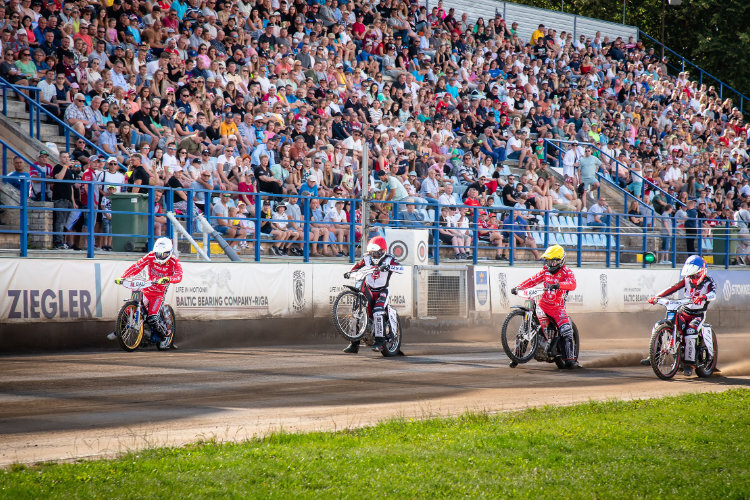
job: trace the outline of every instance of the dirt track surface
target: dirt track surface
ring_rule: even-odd
[[[644,338],[608,338],[582,342],[581,363],[587,368],[573,372],[559,371],[551,365],[532,362],[512,370],[498,343],[423,343],[404,346],[407,356],[387,360],[365,348],[357,356],[340,353],[341,345],[264,348],[234,348],[125,353],[114,348],[99,352],[4,356],[0,361],[0,465],[109,456],[153,446],[175,446],[204,439],[241,440],[275,431],[337,430],[371,424],[389,417],[419,418],[459,414],[468,410],[497,412],[545,404],[567,404],[590,400],[645,398],[687,392],[720,391],[735,387],[750,387],[750,365],[746,360],[750,333],[720,335],[720,365],[725,376],[701,379],[679,375],[670,383],[658,380],[649,367],[637,365],[647,343]]]

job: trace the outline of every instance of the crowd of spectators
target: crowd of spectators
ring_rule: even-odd
[[[605,200],[596,196],[601,181],[615,184],[635,196],[628,221],[664,229],[660,216],[676,217],[682,231],[701,231],[700,217],[732,220],[747,233],[750,170],[749,133],[741,112],[712,87],[689,79],[688,72],[669,77],[666,61],[637,41],[571,34],[540,25],[529,40],[518,36],[517,25],[497,16],[472,22],[438,2],[430,7],[396,0],[373,2],[325,0],[104,0],[100,1],[10,0],[0,9],[0,76],[13,83],[39,87],[43,105],[106,152],[105,158],[81,142],[69,156],[82,173],[90,167],[101,176],[108,157],[128,165],[127,182],[134,184],[200,190],[189,208],[184,190],[177,193],[178,210],[199,210],[214,216],[220,231],[241,246],[254,231],[255,191],[285,197],[286,203],[263,200],[261,232],[287,242],[273,246],[274,253],[299,253],[301,206],[295,195],[348,198],[360,196],[363,148],[367,143],[372,197],[384,202],[373,206],[372,222],[388,223],[394,215],[392,202],[413,201],[398,213],[399,222],[416,228],[439,224],[441,242],[452,246],[457,258],[467,257],[471,219],[465,209],[440,205],[482,206],[479,236],[497,247],[497,259],[504,259],[511,234],[520,246],[533,247],[526,214],[509,215],[507,208],[593,212],[586,217],[593,230],[608,223]],[[323,199],[311,203],[316,254],[340,255],[348,238],[349,203]],[[545,145],[543,139],[562,140],[561,149]],[[522,174],[509,169],[507,160],[515,161]]]

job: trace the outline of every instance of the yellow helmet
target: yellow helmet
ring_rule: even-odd
[[[555,273],[565,265],[565,250],[559,245],[551,245],[545,252],[542,257],[545,262],[545,266],[551,273]]]

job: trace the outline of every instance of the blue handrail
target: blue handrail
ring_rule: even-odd
[[[39,124],[39,115],[42,113],[63,129],[66,142],[66,151],[70,151],[70,133],[81,139],[98,153],[106,158],[114,155],[108,153],[85,137],[80,134],[67,124],[51,113],[38,102],[30,98],[22,92],[20,88],[0,77],[0,85],[3,89],[3,98],[4,102],[3,109],[3,114],[6,114],[6,109],[5,102],[7,89],[13,90],[16,94],[29,103],[29,121],[33,122],[33,114],[32,109],[36,109],[37,124]],[[31,134],[32,138],[41,139],[41,135],[38,129],[35,138],[32,130]],[[125,171],[127,171],[127,167],[118,161],[118,165]]]
[[[442,207],[453,207],[468,210],[468,227],[458,227],[453,223],[446,225],[433,222],[429,215],[416,227],[432,231],[433,238],[428,247],[436,264],[440,262],[440,250],[453,248],[455,252],[469,254],[470,261],[476,264],[480,261],[480,249],[506,253],[510,266],[520,258],[519,250],[534,251],[541,245],[561,244],[575,252],[575,265],[582,265],[586,255],[604,253],[606,265],[611,267],[611,257],[614,253],[616,267],[622,266],[623,260],[635,261],[636,257],[651,249],[658,251],[675,266],[677,257],[676,244],[677,240],[691,240],[697,244],[696,253],[702,254],[711,250],[710,242],[701,235],[705,222],[717,227],[728,227],[728,221],[697,219],[699,231],[697,235],[677,235],[679,228],[675,219],[654,214],[650,217],[657,221],[668,223],[673,230],[671,235],[648,227],[636,229],[623,227],[619,222],[629,214],[604,214],[604,226],[584,222],[590,214],[582,212],[543,211],[501,206],[432,205],[418,200],[385,201],[373,200],[375,205],[389,205],[393,217],[387,225],[375,224],[375,230],[384,227],[414,227],[403,224],[405,218],[396,216],[408,211],[403,205],[413,204],[421,210],[436,210],[436,221]],[[310,241],[310,225],[314,222],[309,209],[309,200],[314,198],[324,202],[338,198],[317,198],[306,195],[275,195],[255,192],[252,196],[256,204],[255,217],[246,219],[253,229],[253,234],[243,239],[227,238],[230,243],[245,241],[255,250],[254,260],[261,260],[261,243],[301,245],[303,262],[309,262],[310,245],[337,245],[347,249],[346,254],[350,263],[355,260],[358,243],[355,238],[359,225],[354,216],[361,199],[344,199],[351,207],[348,221],[337,223],[325,221],[321,224],[345,224],[348,228],[348,241]],[[20,255],[27,256],[28,235],[69,235],[85,237],[87,244],[87,258],[95,257],[94,244],[97,237],[110,236],[146,239],[150,249],[155,238],[154,208],[154,194],[157,189],[165,193],[165,204],[168,210],[174,208],[174,189],[161,186],[141,185],[141,191],[146,192],[149,206],[145,213],[129,210],[111,211],[113,216],[137,215],[149,218],[145,234],[104,233],[96,232],[94,223],[87,224],[85,231],[58,233],[28,228],[29,212],[71,213],[79,210],[85,213],[88,221],[94,221],[103,211],[95,205],[91,195],[86,206],[75,208],[55,208],[45,204],[29,207],[27,199],[24,195],[18,205],[0,206],[5,211],[19,210],[21,218],[20,228],[0,226],[0,233],[19,235]],[[301,218],[288,220],[304,230],[304,237],[300,239],[279,239],[261,234],[261,209],[265,200],[278,200],[289,197],[300,199]],[[529,227],[525,229],[515,227],[481,228],[479,221],[485,210],[514,221],[517,214],[529,219]],[[730,252],[729,244],[737,239],[729,234],[712,239],[716,242],[723,239],[724,251],[712,252],[714,257],[723,258],[725,267],[737,252]],[[50,178],[45,182],[78,184],[91,192],[106,183],[80,180],[67,181]],[[440,230],[455,229],[467,232],[461,241],[441,242]],[[490,243],[490,234],[483,240],[480,231],[490,233],[500,232],[503,239],[499,245]],[[192,209],[178,215],[192,230]],[[23,177],[20,189],[28,191],[31,179]],[[661,252],[659,242],[671,241],[671,249]],[[196,189],[182,188],[190,200],[194,199]],[[172,222],[166,222],[165,235],[173,234]],[[631,239],[631,246],[627,248],[621,244],[623,238]],[[230,219],[234,218],[209,215],[209,220]],[[18,178],[3,176],[0,181],[11,180],[18,183]]]
[[[750,102],[750,98],[749,98],[741,92],[726,84],[717,77],[706,71],[681,55],[639,29],[639,34],[644,36],[662,48],[666,51],[680,59],[682,63],[682,71],[684,71],[686,63],[698,70],[700,75],[699,82],[702,85],[704,75],[709,77],[716,81],[719,85],[719,95],[723,100],[723,89],[726,88],[736,94],[739,98],[739,109],[742,114],[750,114],[750,108],[746,108],[744,105],[745,101]]]

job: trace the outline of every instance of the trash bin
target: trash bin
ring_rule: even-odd
[[[739,229],[735,227],[718,226],[712,229],[713,239],[713,248],[712,252],[714,265],[726,265],[725,260],[727,256],[727,251],[726,246],[727,242],[726,238],[728,229],[729,233],[729,247],[728,251],[729,255],[729,265],[736,261],[736,256],[739,233]]]
[[[113,236],[112,249],[121,252],[146,251],[148,243],[148,193],[115,193],[110,196],[112,204],[112,235],[122,234],[127,235],[144,235],[143,237],[127,236]],[[116,213],[119,212],[138,212],[137,214],[131,213]]]

